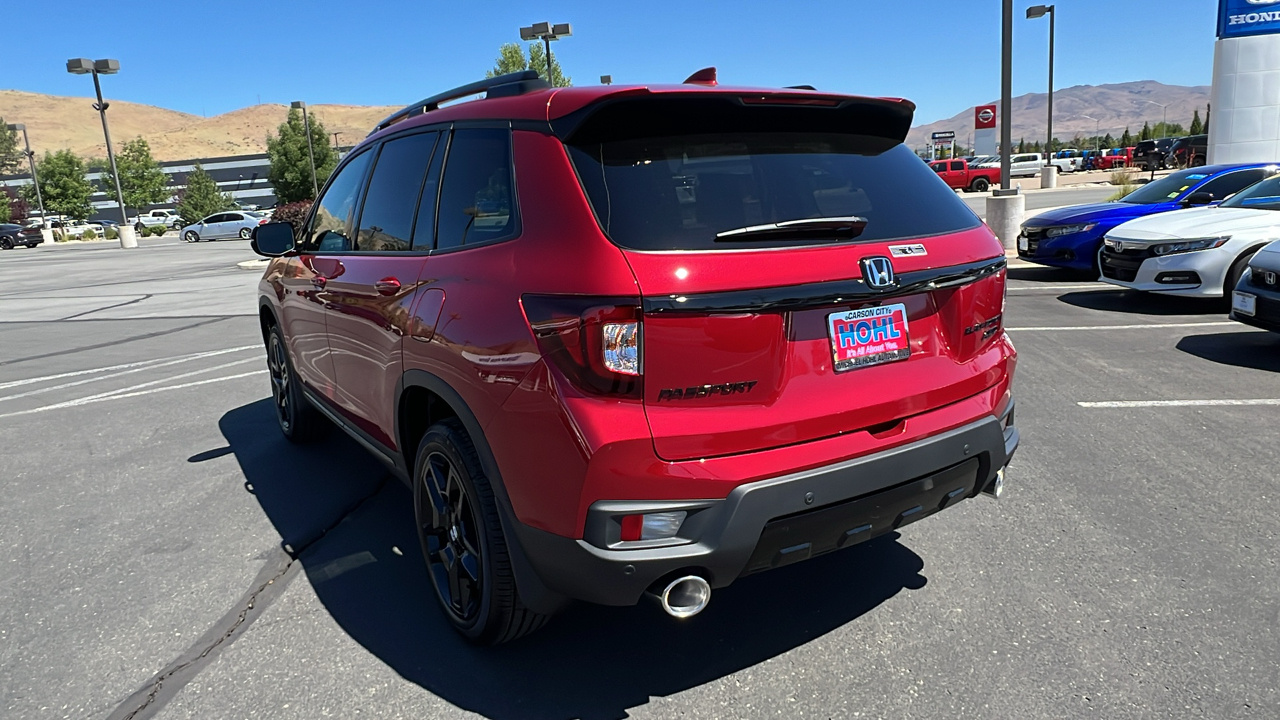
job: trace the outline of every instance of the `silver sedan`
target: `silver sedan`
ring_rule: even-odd
[[[186,242],[194,243],[203,240],[214,240],[228,238],[248,239],[254,228],[267,221],[260,214],[248,211],[226,211],[213,214],[196,223],[182,227],[181,236]]]

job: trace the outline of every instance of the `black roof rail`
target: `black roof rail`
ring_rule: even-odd
[[[497,97],[517,95],[551,87],[549,83],[541,79],[537,71],[527,70],[497,76],[454,88],[413,103],[383,119],[369,134],[371,135],[399,121],[437,109],[441,103],[485,92],[488,97]]]

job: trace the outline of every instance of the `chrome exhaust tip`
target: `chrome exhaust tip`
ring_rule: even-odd
[[[706,607],[710,600],[711,588],[706,579],[696,575],[688,575],[673,580],[655,595],[663,610],[673,618],[687,618],[698,614]]]
[[[996,476],[981,492],[991,498],[999,500],[1003,493],[1005,469],[1001,468],[997,472]]]

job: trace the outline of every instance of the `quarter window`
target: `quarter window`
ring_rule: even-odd
[[[353,214],[361,185],[370,159],[370,153],[364,152],[344,165],[323,193],[316,205],[303,244],[304,249],[322,252],[339,252],[353,249],[352,236]]]
[[[427,168],[438,133],[420,133],[391,140],[383,144],[373,171],[361,211],[360,227],[356,240],[356,249],[360,251],[404,251],[410,248],[414,217]]]
[[[512,188],[510,134],[506,129],[463,129],[455,130],[444,170],[437,229],[437,249],[445,249],[512,237],[517,231],[514,197]]]

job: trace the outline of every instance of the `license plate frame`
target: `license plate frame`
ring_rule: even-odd
[[[1020,233],[1017,238],[1017,249],[1022,252],[1029,252],[1029,238],[1024,234]]]
[[[836,312],[828,314],[826,320],[833,361],[834,372],[839,373],[908,359],[910,355],[909,324],[905,303],[896,303]]]
[[[1232,310],[1241,315],[1252,317],[1256,314],[1256,304],[1257,296],[1250,293],[1246,293],[1237,291],[1233,291],[1231,304]]]

